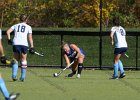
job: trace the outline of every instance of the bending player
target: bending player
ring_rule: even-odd
[[[83,63],[85,56],[84,51],[76,45],[74,44],[69,44],[65,43],[63,46],[64,54],[64,58],[66,62],[67,66],[69,66],[69,64],[73,61],[75,61],[73,65],[72,66],[72,73],[68,74],[68,77],[71,77],[76,74],[77,71],[77,78],[80,78],[83,67]]]
[[[113,67],[114,65],[114,70],[113,79],[118,79],[118,70],[120,70],[120,74],[119,78],[121,78],[125,77],[125,75],[123,65],[120,59],[123,53],[124,54],[127,50],[127,44],[126,39],[125,35],[126,37],[126,32],[124,28],[120,26],[119,18],[115,18],[113,19],[114,27],[112,27],[111,31],[110,36],[112,43],[113,46],[115,42],[114,58],[114,63]]]
[[[27,58],[28,44],[28,40],[30,44],[30,48],[29,52],[32,54],[34,54],[33,42],[32,35],[32,30],[31,26],[30,26],[26,24],[28,20],[26,19],[28,19],[26,15],[22,15],[21,14],[20,19],[21,22],[12,26],[12,27],[7,30],[8,43],[9,45],[13,45],[14,59],[15,57],[14,62],[12,65],[12,77],[13,81],[16,81],[17,79],[18,64],[20,60],[21,66],[21,75],[20,80],[23,81],[24,81],[26,76],[27,62]],[[10,35],[13,30],[14,32],[14,37],[12,41]]]
[[[9,94],[8,90],[7,89],[4,81],[2,77],[1,76],[1,72],[0,75],[0,89],[2,93],[5,98],[5,100],[16,100],[16,99],[20,94],[19,93],[13,94]]]

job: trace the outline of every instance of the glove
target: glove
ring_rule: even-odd
[[[12,45],[13,43],[11,39],[8,39],[8,45]]]
[[[30,48],[29,51],[30,54],[34,54],[35,53],[34,48]]]
[[[6,64],[11,64],[11,61],[9,60],[4,56],[2,56],[1,59],[1,63]]]
[[[74,58],[74,61],[78,61],[78,58]]]

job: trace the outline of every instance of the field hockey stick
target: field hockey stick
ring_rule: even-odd
[[[40,53],[36,51],[33,53],[39,56],[43,57],[45,55],[42,53]],[[29,49],[28,50],[29,52]]]
[[[72,61],[69,66],[66,67],[59,72],[58,73],[54,73],[53,76],[56,77],[60,76],[62,73],[74,63],[74,61]]]
[[[130,57],[125,53],[124,55],[128,58]]]
[[[44,55],[45,54],[41,53],[35,51],[34,53],[39,56],[43,57]]]

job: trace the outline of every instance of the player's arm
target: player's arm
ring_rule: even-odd
[[[30,46],[29,53],[34,54],[35,52],[33,42],[32,33],[29,33],[28,36],[28,40],[30,44]]]
[[[33,42],[32,32],[32,28],[30,26],[29,28],[28,39],[30,46],[29,53],[34,54],[35,52]]]
[[[67,65],[67,66],[70,65],[70,61],[67,55],[65,54],[64,53],[64,58]]]
[[[9,28],[6,33],[7,34],[8,44],[11,45],[14,43],[12,41],[10,35],[12,33],[13,29],[11,28]]]
[[[76,59],[81,56],[81,53],[79,47],[78,47],[74,44],[72,44],[69,46],[77,52],[76,58],[75,56]]]
[[[114,45],[114,32],[111,32],[110,35],[112,45]]]
[[[30,44],[30,48],[34,48],[33,42],[32,33],[29,33],[28,38]]]
[[[12,39],[10,37],[11,32],[12,34],[13,29],[11,28],[9,28],[6,33],[7,35],[8,40]]]

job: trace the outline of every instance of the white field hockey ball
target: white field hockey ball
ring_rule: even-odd
[[[58,74],[56,73],[54,73],[54,77],[57,77]]]

